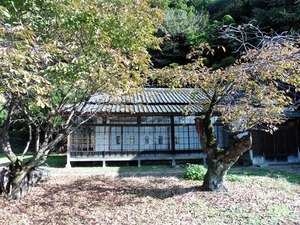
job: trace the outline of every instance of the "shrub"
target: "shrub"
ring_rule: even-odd
[[[204,177],[207,171],[207,170],[203,165],[191,164],[187,164],[187,165],[186,169],[184,173],[184,177],[185,179],[194,180],[204,180]]]
[[[235,182],[240,182],[241,181],[241,177],[239,175],[233,174],[229,174],[226,176],[226,180],[228,181]]]

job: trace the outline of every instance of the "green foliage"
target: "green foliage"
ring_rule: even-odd
[[[233,16],[227,15],[226,14],[223,18],[223,23],[226,25],[230,24],[235,22],[233,18],[231,17]]]
[[[204,180],[204,177],[207,171],[207,170],[203,165],[193,164],[187,164],[187,166],[183,176],[184,176],[184,178],[192,180]]]
[[[213,64],[211,68],[214,70],[217,69],[221,68],[225,68],[235,63],[236,59],[232,56],[228,56],[230,57],[227,57],[221,60],[220,64]]]
[[[190,31],[185,35],[187,35],[186,38],[187,40],[186,41],[189,45],[193,46],[197,46],[201,44],[202,43],[207,43],[208,41],[208,37],[206,32],[198,32]]]
[[[0,15],[1,17],[5,17],[10,18],[10,15],[7,9],[4,7],[0,5]]]
[[[240,182],[242,180],[241,176],[234,174],[229,174],[226,176],[226,180],[228,181],[235,182]]]
[[[196,32],[202,29],[208,22],[207,15],[198,13],[193,13],[195,12],[189,11],[189,12],[182,9],[168,9],[164,11],[164,19],[163,24],[161,28],[162,32],[173,37],[179,36],[184,37],[185,37],[187,33],[192,31]]]
[[[180,66],[176,63],[171,63],[169,66],[173,68],[178,67],[176,66]]]
[[[146,1],[118,0],[103,1],[93,0],[62,0],[42,1],[38,0],[14,1],[5,0],[0,2],[0,14],[5,16],[0,17],[0,96],[5,98],[5,109],[10,116],[5,130],[1,133],[2,137],[7,136],[10,124],[19,120],[25,121],[29,127],[38,131],[44,136],[39,141],[46,141],[37,146],[35,158],[43,158],[43,160],[32,160],[32,164],[43,161],[51,149],[72,131],[73,121],[91,97],[97,93],[110,93],[118,95],[135,91],[143,82],[141,74],[147,74],[151,63],[148,49],[159,49],[160,39],[154,36],[162,19],[162,12],[157,8],[151,8]],[[94,112],[90,112],[86,117],[92,116]],[[10,158],[15,161],[15,156]],[[42,146],[42,151],[38,146]],[[10,151],[10,147],[5,150]]]
[[[204,6],[208,1],[196,0],[187,1],[177,0],[164,1],[166,3],[162,6],[164,10],[164,16],[162,24],[157,35],[164,37],[164,41],[161,45],[161,52],[156,51],[151,53],[154,66],[161,68],[175,62],[180,65],[186,64],[188,61],[186,57],[192,46],[196,46],[200,43],[206,42],[211,33],[209,31],[210,27],[209,16]]]
[[[214,69],[222,67],[228,64],[221,63],[222,59],[231,56],[236,57],[240,55],[240,48],[237,52],[231,40],[225,39],[220,39],[220,28],[223,25],[235,24],[239,25],[250,22],[254,25],[258,25],[265,28],[266,31],[274,31],[279,33],[288,31],[295,32],[299,32],[300,14],[299,15],[300,7],[299,1],[294,0],[290,1],[282,0],[245,0],[189,0],[185,1],[179,0],[166,0],[161,6],[164,10],[164,22],[158,35],[163,36],[167,34],[168,39],[161,47],[161,57],[158,57],[156,51],[153,58],[160,58],[155,62],[155,66],[161,63],[160,67],[166,66],[173,62],[177,63],[181,65],[185,64],[190,61],[184,59],[185,55],[181,57],[178,55],[185,54],[193,47],[197,47],[202,43],[208,43],[212,46],[222,45],[227,49],[226,53],[216,51],[214,55],[209,56],[209,68],[214,64]],[[172,52],[164,47],[167,41],[174,42]],[[252,33],[247,33],[246,37],[253,38]],[[250,43],[254,45],[258,43]],[[171,57],[175,55],[178,57]]]
[[[299,26],[295,25],[300,23],[300,17],[299,13],[300,7],[299,3],[295,0],[285,1],[287,0],[273,0],[269,1],[265,0],[261,0],[259,1],[252,1],[253,7],[252,5],[253,11],[253,16],[261,26],[265,27],[270,26],[273,30],[280,31],[288,31],[293,29],[299,31]]]
[[[4,125],[5,121],[6,120],[8,115],[7,114],[7,110],[3,109],[5,108],[0,107],[0,127]]]
[[[222,21],[224,17],[224,16],[229,15],[238,23],[240,23],[244,20],[248,20],[251,14],[250,0],[243,1],[245,0],[216,0],[208,6],[208,10],[210,13],[212,19],[215,20]]]
[[[223,19],[229,15],[230,15],[234,21],[235,21],[239,24],[243,23],[247,23],[252,20],[255,20],[262,27],[268,27],[273,30],[278,31],[299,30],[298,24],[300,20],[299,11],[300,10],[298,1],[294,0],[289,1],[283,0],[246,0],[248,1],[240,0],[230,0],[226,1],[222,0],[217,0],[209,5],[209,11],[212,19],[215,19],[221,21],[223,20],[226,25],[228,21]]]
[[[204,179],[204,177],[207,171],[207,169],[205,166],[196,164],[187,164],[187,166],[185,169],[183,176],[185,179],[192,180],[196,180],[203,181]],[[226,176],[226,180],[228,181],[235,182],[239,182],[242,180],[241,175],[237,174],[229,174]]]

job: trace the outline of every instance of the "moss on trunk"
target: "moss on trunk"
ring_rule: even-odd
[[[49,175],[47,170],[42,169],[34,167],[32,168],[28,168],[18,161],[17,163],[11,164],[6,168],[3,169],[0,173],[0,194],[4,193],[8,199],[19,199],[25,196],[30,190],[34,186],[38,183],[49,179]]]

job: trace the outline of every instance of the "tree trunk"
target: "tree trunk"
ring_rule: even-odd
[[[202,187],[203,190],[208,191],[226,190],[225,186],[226,176],[228,171],[234,163],[238,160],[240,156],[250,148],[252,143],[251,134],[248,134],[239,139],[235,140],[235,142],[225,150],[216,154],[208,154],[207,163],[207,173],[205,174],[204,181]],[[211,149],[210,152],[216,152],[215,150]]]
[[[39,168],[33,167],[35,168],[26,168],[21,162],[17,160],[17,163],[11,164],[0,172],[0,194],[4,194],[10,199],[19,199],[23,197],[30,191],[31,187],[35,186],[37,183],[49,180],[49,174],[47,170]]]
[[[226,190],[225,185],[226,175],[231,165],[225,163],[219,162],[221,161],[217,162],[209,161],[211,162],[207,162],[207,172],[205,175],[202,187],[202,190],[207,191],[217,191]]]
[[[227,148],[220,148],[214,132],[214,127],[211,120],[212,116],[212,111],[211,106],[206,114],[196,118],[195,121],[195,125],[203,150],[206,154],[207,158],[206,160],[207,164],[207,173],[205,174],[204,181],[202,187],[203,190],[209,191],[224,190],[225,188],[225,182],[227,173],[231,166],[238,160],[240,156],[250,148],[252,144],[252,139],[250,133],[240,138],[233,134],[232,140],[230,144]]]

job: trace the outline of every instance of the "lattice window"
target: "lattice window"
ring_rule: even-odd
[[[171,140],[170,141],[171,136],[170,131],[170,126],[141,126],[140,129],[140,150],[170,150],[170,146]]]
[[[135,116],[128,117],[126,116],[117,116],[119,117],[115,116],[117,117],[107,117],[106,119],[106,123],[109,124],[137,124],[137,117]]]
[[[170,124],[171,122],[171,117],[169,116],[142,116],[141,119],[141,124]]]
[[[174,124],[180,124],[184,125],[189,124],[195,124],[195,118],[197,117],[193,116],[174,116]]]
[[[121,145],[121,136],[117,135],[116,138],[116,143],[117,145]]]
[[[217,139],[218,141],[219,146],[222,148],[227,147],[229,143],[228,144],[229,140],[229,133],[226,127],[227,126],[220,125],[222,126],[215,125],[214,127],[214,131]]]
[[[145,135],[144,140],[144,144],[148,145],[149,143],[150,145],[150,137],[147,135]]]
[[[93,151],[95,146],[95,132],[94,127],[82,126],[83,127],[79,127],[76,131],[72,133],[72,151]]]
[[[175,145],[175,150],[197,150],[201,149],[201,147],[199,139],[194,125],[190,125],[188,126],[175,126],[174,131],[175,129],[175,135],[174,139]]]

